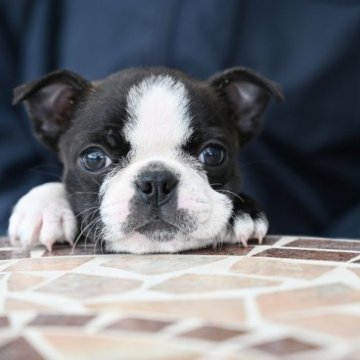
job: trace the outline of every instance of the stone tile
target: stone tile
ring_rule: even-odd
[[[153,340],[153,341],[142,338],[138,338],[122,337],[118,336],[110,337],[91,335],[67,334],[45,334],[42,335],[50,346],[56,350],[59,354],[59,358],[66,359],[88,360],[109,359],[129,359],[166,360],[170,359],[179,360],[193,360],[200,358],[200,354],[183,346],[176,344],[172,340],[163,341]]]
[[[9,247],[11,247],[12,246],[10,241],[9,237],[4,237],[0,236],[0,248]]]
[[[262,353],[258,351],[251,351],[242,349],[235,353],[234,353],[223,358],[221,359],[224,360],[269,360],[269,356],[266,354]],[[273,360],[273,357],[270,359]]]
[[[95,317],[92,315],[75,315],[77,314],[69,315],[62,315],[42,314],[38,314],[31,322],[26,325],[29,326],[39,327],[48,326],[54,326],[59,327],[57,326],[66,327],[79,327],[84,326]]]
[[[10,265],[12,265],[18,261],[20,260],[9,259],[7,260],[0,260],[0,272],[4,270],[3,269],[7,268]]]
[[[9,326],[10,325],[9,320],[7,316],[0,316],[0,328],[4,328]]]
[[[102,250],[100,246],[95,247],[94,243],[87,243],[86,246],[82,243],[81,244],[77,244],[75,248],[72,247],[67,244],[55,244],[53,247],[52,251],[50,252],[46,250],[43,256],[45,257],[54,256],[76,256],[89,255],[104,254],[106,253],[104,247]]]
[[[28,257],[28,252],[20,250],[0,250],[0,260],[12,259],[16,259],[21,258]]]
[[[13,360],[42,360],[43,358],[24,338],[20,337],[0,347],[0,359]]]
[[[318,345],[310,344],[294,338],[289,337],[278,340],[271,341],[254,346],[253,348],[259,350],[269,353],[276,356],[287,356],[297,354],[306,351],[313,350],[317,350],[321,348]]]
[[[285,320],[284,322],[292,325],[302,327],[313,330],[341,337],[345,339],[356,338],[360,338],[360,316],[356,315],[340,314],[323,314],[325,315],[320,315],[304,317],[299,318],[290,320]]]
[[[247,255],[255,246],[250,245],[246,247],[241,246],[243,245],[228,244],[224,244],[216,248],[211,247],[207,247],[209,248],[190,250],[181,252],[181,254],[188,255],[212,255],[243,256]]]
[[[348,240],[340,240],[309,238],[304,239],[299,239],[291,242],[284,246],[289,247],[306,248],[319,249],[342,250],[347,250],[356,252],[360,252],[360,240],[354,240],[356,241]]]
[[[6,312],[11,311],[25,311],[23,310],[30,311],[47,311],[51,309],[50,304],[48,305],[40,304],[26,300],[11,298],[10,299],[9,297],[5,299],[5,305],[4,303],[5,310]]]
[[[360,278],[360,268],[349,268],[349,270],[353,272]]]
[[[62,245],[64,246],[57,246],[53,248],[51,252],[47,250],[44,252],[43,257],[64,256],[70,256],[75,255],[73,256],[88,255],[94,255],[93,248],[89,249],[89,248],[80,247],[76,247],[73,252],[72,247]]]
[[[107,267],[109,267],[147,275],[151,275],[177,271],[208,264],[224,259],[226,257],[220,256],[216,257],[202,256],[167,255],[144,255],[140,256],[134,255],[121,255],[114,257],[109,261],[101,265]]]
[[[351,252],[341,252],[339,251],[335,252],[327,251],[323,251],[315,250],[317,251],[298,249],[276,248],[270,248],[254,255],[256,257],[268,257],[281,258],[296,259],[317,260],[330,261],[345,262],[359,255],[359,253]]]
[[[231,289],[238,289],[260,287],[276,286],[280,284],[280,281],[268,280],[255,278],[225,275],[184,274],[165,281],[150,288],[150,290],[158,291],[175,294],[180,293],[200,293],[212,291],[225,291]]]
[[[85,304],[89,309],[99,311],[116,311],[141,314],[145,314],[149,316],[154,316],[154,314],[165,314],[172,317],[183,318],[190,317],[199,318],[211,322],[213,321],[218,322],[220,318],[222,322],[243,322],[246,318],[243,299],[230,298],[232,299],[196,299],[165,301],[154,301],[140,302],[136,301],[130,302],[90,302]]]
[[[181,252],[181,254],[205,255],[231,255],[244,256],[248,254],[254,247],[259,245],[258,240],[256,239],[249,239],[247,248],[241,245],[233,244],[222,244],[215,248],[214,247],[210,247],[202,249],[198,249]],[[266,236],[263,241],[262,245],[272,245],[276,243],[281,237],[279,236]]]
[[[263,314],[270,317],[274,317],[295,311],[310,309],[319,307],[360,302],[360,290],[354,289],[344,284],[338,283],[333,283],[298,289],[281,291],[267,294],[260,295],[257,297],[257,301],[259,308]]]
[[[4,271],[14,272],[17,271],[63,271],[72,270],[77,267],[93,259],[93,257],[65,257],[59,258],[54,257],[50,258],[40,258],[24,259],[20,260],[15,264],[3,270]]]
[[[359,360],[360,358],[360,349],[356,349],[356,350],[351,351],[347,356],[342,359],[343,360]]]
[[[100,296],[112,294],[118,294],[127,292],[137,288],[143,283],[141,281],[118,278],[72,273],[68,273],[43,286],[36,289],[36,291],[43,293],[48,293],[67,297],[77,299]]]
[[[318,277],[329,271],[333,270],[335,266],[322,265],[318,265],[306,263],[292,262],[292,260],[267,258],[243,257],[231,267],[230,271],[232,272],[244,274],[266,276],[274,276],[310,280]]]
[[[262,245],[272,245],[274,244],[282,238],[282,236],[274,235],[267,235],[263,240]],[[258,243],[258,241],[256,240],[251,240],[256,246]]]
[[[10,276],[8,280],[8,290],[11,291],[23,291],[28,289],[34,286],[39,284],[45,280],[47,279],[42,276],[31,274],[17,272],[13,272]]]
[[[149,319],[131,318],[124,318],[107,327],[106,329],[110,329],[130,331],[157,332],[170,325],[174,323],[173,322],[158,320]]]
[[[204,326],[197,328],[179,335],[181,337],[196,339],[208,340],[209,341],[220,342],[237,336],[246,334],[246,332],[233,329],[226,328],[214,326]]]

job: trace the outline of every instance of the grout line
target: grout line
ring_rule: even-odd
[[[33,347],[38,353],[44,357],[44,359],[51,360],[63,360],[63,357],[50,345],[47,342],[43,337],[41,333],[35,330],[31,329],[28,329],[24,330],[23,336]]]
[[[355,261],[359,261],[360,259],[360,253],[359,256],[357,256],[349,260],[347,263],[354,263]],[[354,264],[352,265],[356,265],[360,266],[360,264]]]
[[[333,249],[317,248],[305,247],[295,247],[287,246],[285,247],[281,247],[281,249],[296,250],[308,250],[318,252],[322,252],[341,253],[355,253],[359,254],[360,257],[360,251],[354,250]]]
[[[273,248],[273,246],[269,245],[263,245],[259,246],[255,246],[249,253],[244,256],[246,257],[251,257],[266,250]]]
[[[190,317],[192,318],[181,318],[177,320],[177,321],[163,329],[162,332],[167,335],[167,337],[171,338],[176,337],[181,334],[191,331],[199,327],[207,324],[204,320],[194,317]]]
[[[272,247],[281,247],[291,242],[299,239],[299,237],[297,236],[284,236],[280,238]]]
[[[96,335],[106,327],[111,324],[117,321],[122,317],[120,312],[104,312],[102,313],[98,313],[96,317],[83,327],[82,330],[85,334],[92,335]]]

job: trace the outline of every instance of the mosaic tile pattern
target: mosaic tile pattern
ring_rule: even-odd
[[[74,249],[58,244],[51,254],[41,247],[28,252],[22,249],[12,248],[6,238],[0,238],[0,359],[14,360],[31,359],[224,359],[268,360],[277,359],[329,359],[360,360],[360,241],[268,236],[261,246],[252,241],[247,248],[232,245],[219,248],[191,251],[175,255],[153,255],[103,254],[102,249],[89,244],[80,244]]]

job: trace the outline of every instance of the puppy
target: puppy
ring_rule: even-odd
[[[197,80],[179,71],[165,68],[134,68],[123,70],[97,82],[90,82],[74,72],[62,70],[53,72],[38,80],[27,83],[14,90],[14,104],[24,103],[35,133],[41,142],[57,153],[63,165],[63,183],[50,183],[36,187],[20,199],[10,219],[9,232],[12,241],[20,240],[25,247],[39,243],[44,244],[50,249],[55,242],[73,242],[78,234],[103,243],[108,251],[134,253],[170,253],[224,243],[242,243],[245,247],[249,238],[256,238],[261,242],[268,230],[268,221],[254,200],[240,192],[241,181],[237,156],[239,149],[260,132],[262,116],[270,99],[284,100],[279,86],[249,69],[238,67],[216,74],[206,81]]]

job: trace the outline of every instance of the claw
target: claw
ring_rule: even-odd
[[[240,241],[241,243],[244,247],[245,248],[249,247],[248,246],[247,239],[243,238],[241,238]]]
[[[257,240],[259,244],[262,244],[265,235],[266,235],[268,227],[268,222],[264,215],[259,217],[255,219],[247,213],[243,213],[236,218],[233,226],[236,239],[241,242],[244,247],[248,247],[248,240],[251,239]]]
[[[72,248],[74,245],[74,241],[71,239],[66,239],[66,241]]]
[[[53,243],[49,242],[46,244],[47,251],[51,253],[52,251]]]

